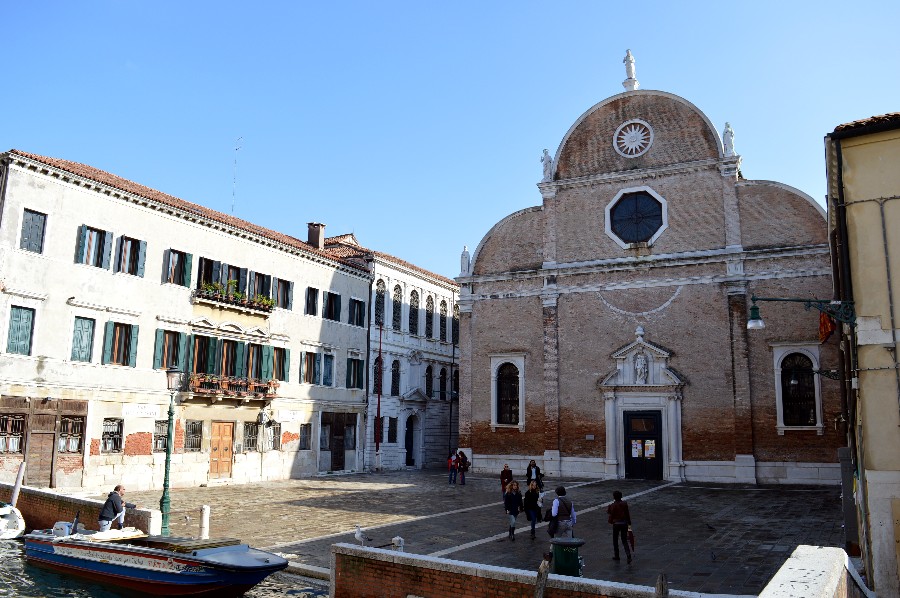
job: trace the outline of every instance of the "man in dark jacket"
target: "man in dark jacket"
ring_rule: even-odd
[[[110,530],[113,521],[118,520],[120,530],[124,525],[125,508],[136,508],[136,504],[124,502],[125,487],[121,484],[116,486],[113,492],[110,492],[99,514],[99,529],[101,532]]]
[[[628,529],[631,524],[630,514],[627,502],[622,500],[622,493],[618,490],[613,492],[614,502],[608,506],[608,521],[613,527],[614,560],[620,560],[618,542],[619,535],[621,537],[628,563],[632,563],[632,557],[628,542],[627,535]]]
[[[528,486],[532,480],[536,481],[540,490],[543,490],[543,483],[542,479],[544,475],[534,459],[531,459],[526,470],[526,486]]]

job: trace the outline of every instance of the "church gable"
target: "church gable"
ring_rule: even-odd
[[[616,369],[607,374],[600,383],[601,388],[628,386],[667,387],[682,386],[686,383],[682,376],[668,366],[668,362],[673,352],[645,340],[643,327],[638,326],[635,332],[636,339],[632,342],[615,351],[611,356],[616,362]]]

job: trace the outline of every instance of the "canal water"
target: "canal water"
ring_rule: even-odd
[[[0,540],[0,598],[133,598],[135,594],[129,591],[118,592],[108,586],[27,563],[24,557],[24,546],[21,541],[7,540]],[[245,594],[245,598],[321,598],[329,595],[323,581],[315,584],[304,578],[279,573],[269,577],[249,592]]]

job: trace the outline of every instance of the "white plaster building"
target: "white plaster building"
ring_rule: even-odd
[[[363,467],[363,446],[356,432],[364,425],[368,295],[373,282],[366,267],[324,251],[324,225],[310,223],[308,243],[196,205],[85,165],[14,151],[3,154],[0,175],[0,422],[0,480],[13,480],[21,460],[27,461],[26,483],[33,486],[98,488],[123,483],[136,490],[162,486],[169,398],[165,369],[174,365],[187,372],[181,392],[177,392],[172,485],[191,486],[225,480],[240,482],[288,478]]]
[[[326,239],[325,250],[343,259],[370,259],[373,266],[373,286],[369,301],[372,308],[370,339],[367,430],[365,453],[366,469],[392,469],[438,467],[445,465],[449,452],[457,449],[458,411],[456,399],[458,388],[458,311],[456,305],[458,286],[454,281],[427,271],[393,256],[361,247],[353,234]]]

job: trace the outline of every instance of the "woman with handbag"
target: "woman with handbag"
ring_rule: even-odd
[[[540,491],[536,480],[532,479],[528,485],[528,489],[524,495],[524,510],[531,525],[531,539],[535,540],[535,527],[537,522],[541,521],[541,504]]]
[[[518,482],[513,480],[507,486],[506,492],[504,494],[504,505],[506,513],[508,517],[509,533],[509,541],[515,541],[515,524],[517,516],[522,509],[523,505],[523,498],[519,488]]]

